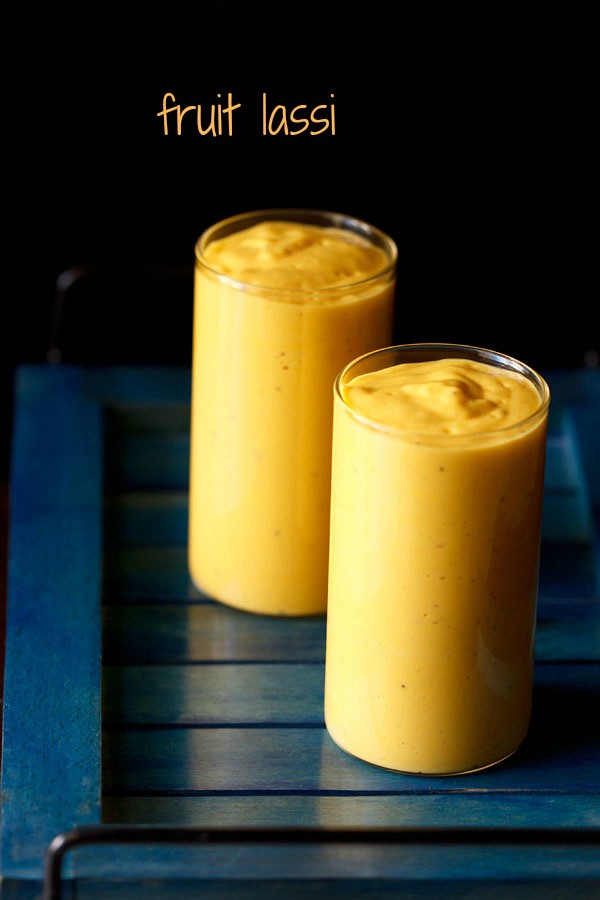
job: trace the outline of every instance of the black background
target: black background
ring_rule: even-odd
[[[341,8],[327,20],[325,7],[256,8],[243,14],[235,8],[132,3],[113,14],[104,7],[33,6],[5,15],[3,63],[4,340],[2,381],[6,448],[10,434],[13,371],[20,362],[47,362],[49,350],[63,362],[188,363],[191,357],[191,276],[195,239],[213,221],[245,210],[270,207],[319,207],[362,217],[392,234],[399,248],[396,336],[399,341],[432,340],[471,342],[511,353],[540,368],[595,364],[600,344],[598,309],[597,63],[592,24],[569,13],[527,22],[502,6],[482,17],[425,9],[420,20],[373,6]],[[164,135],[159,113],[165,91],[183,106],[213,103],[230,91],[242,107],[234,115],[233,136],[199,136],[193,118],[184,119],[183,133]],[[336,135],[262,135],[261,98],[265,91],[270,105],[335,103]],[[60,333],[55,332],[57,278],[76,267],[85,268],[65,299]]]

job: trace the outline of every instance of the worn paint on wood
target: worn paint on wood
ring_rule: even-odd
[[[6,795],[2,824],[3,874],[19,871],[27,878],[40,877],[43,845],[60,828],[100,819],[106,825],[218,827],[483,827],[589,828],[592,845],[545,849],[514,843],[504,848],[417,848],[400,853],[373,846],[354,849],[316,847],[306,856],[285,848],[210,848],[203,859],[183,848],[110,846],[76,851],[71,872],[86,876],[86,897],[196,897],[200,877],[204,897],[238,897],[301,896],[385,896],[438,897],[500,898],[508,886],[524,897],[592,897],[600,885],[600,790],[600,730],[595,713],[600,699],[600,593],[598,544],[600,500],[600,372],[547,373],[553,399],[548,447],[533,720],[526,743],[510,762],[473,776],[438,779],[387,772],[347,756],[333,744],[324,728],[322,706],[326,617],[288,620],[248,615],[216,603],[193,588],[186,569],[187,484],[190,372],[176,369],[24,367],[17,382],[13,490],[16,503],[11,534],[6,747],[3,756],[3,785],[25,785],[26,791]],[[131,880],[107,885],[99,879],[128,874]],[[33,755],[23,753],[26,740],[33,740]]]
[[[14,450],[11,476],[7,627],[2,762],[2,874],[12,876],[26,876],[38,873],[44,849],[55,834],[78,823],[97,822],[100,816],[100,661],[101,489],[102,436],[100,408],[81,395],[81,372],[69,368],[47,371],[26,368],[19,373],[14,434]]]

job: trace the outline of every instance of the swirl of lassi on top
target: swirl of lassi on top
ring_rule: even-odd
[[[213,270],[238,282],[264,288],[306,291],[340,287],[362,282],[383,272],[391,264],[388,255],[381,249],[355,233],[336,228],[282,220],[262,222],[211,242],[204,250],[204,260]]]
[[[526,420],[540,408],[540,396],[532,382],[517,372],[474,360],[449,358],[420,362],[408,362],[357,376],[341,388],[344,400],[352,410],[376,424],[404,432],[421,435],[452,436],[482,434],[508,428]]]

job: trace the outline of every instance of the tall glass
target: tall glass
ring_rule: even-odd
[[[371,225],[351,217],[325,211],[273,209],[246,213],[217,223],[202,234],[196,245],[189,508],[189,568],[192,580],[201,591],[222,602],[250,612],[286,616],[321,614],[326,610],[328,557],[333,383],[340,368],[357,355],[390,343],[392,336],[397,249],[392,239]],[[359,246],[376,256],[376,267],[365,277],[353,278],[344,260],[345,249]],[[254,230],[241,247],[211,259],[223,240],[267,223],[267,234]],[[280,241],[281,222],[299,226]],[[237,276],[235,266],[242,261],[251,275]],[[304,227],[319,229],[318,236],[304,234]]]
[[[397,771],[435,775],[459,774],[485,768],[511,756],[523,742],[529,728],[549,389],[543,378],[525,364],[495,351],[462,345],[420,344],[385,348],[355,360],[342,370],[335,382],[329,595],[326,654],[325,715],[329,734],[342,749],[362,760]],[[388,380],[416,362],[422,370],[414,383],[400,387]],[[527,403],[510,417],[518,382]],[[444,366],[425,375],[422,363]],[[471,365],[488,367],[483,381]],[[407,410],[408,425],[398,418],[400,405]]]

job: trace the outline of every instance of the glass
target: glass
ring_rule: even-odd
[[[412,774],[449,775],[484,769],[511,756],[523,742],[529,728],[549,389],[544,379],[522,362],[492,350],[453,344],[419,344],[385,348],[351,362],[335,379],[330,560],[325,680],[325,719],[330,736],[345,752],[381,767]],[[395,367],[441,360],[459,360],[457,365],[408,390],[408,404],[416,406],[423,423],[403,429],[394,419],[397,396],[375,409],[375,387],[352,380]],[[527,413],[505,426],[494,418],[513,402],[505,393],[521,378],[530,402]],[[480,395],[471,373],[460,374],[461,367],[472,364],[490,366],[490,389],[499,393],[495,401]],[[462,426],[451,425],[454,407],[464,416]],[[478,425],[477,410],[490,414]]]
[[[325,211],[273,209],[244,213],[213,225],[196,242],[189,507],[189,568],[192,581],[202,592],[222,602],[250,612],[286,616],[321,614],[326,610],[328,557],[333,383],[340,368],[361,353],[389,344],[392,338],[397,250],[393,240],[371,225],[351,217]],[[329,268],[338,282],[345,263],[338,242],[342,238],[344,248],[361,246],[378,259],[371,274],[329,287],[314,282],[320,264]],[[268,230],[233,252],[235,264],[245,255],[254,273],[240,277],[228,267],[232,256],[209,258],[219,241],[267,223]],[[300,264],[313,245],[301,228],[317,227],[326,251],[320,259],[312,260],[304,277],[314,280],[308,287],[291,271],[279,272],[280,261],[288,254]],[[280,246],[277,231],[283,221],[298,226]]]

